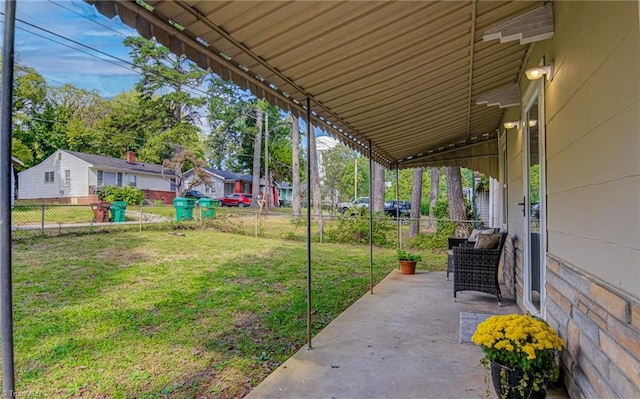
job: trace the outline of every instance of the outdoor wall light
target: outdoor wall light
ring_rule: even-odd
[[[553,63],[549,64],[551,65],[533,67],[526,70],[525,73],[529,80],[535,80],[540,79],[543,75],[547,75],[547,80],[552,80],[553,76]]]
[[[514,121],[508,121],[503,123],[504,128],[506,129],[519,128],[520,126],[520,121],[518,120]]]
[[[529,120],[528,122],[528,126],[531,127],[535,127],[537,124],[537,120]]]

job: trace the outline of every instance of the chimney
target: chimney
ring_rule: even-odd
[[[134,151],[127,151],[126,154],[126,161],[131,164],[135,164],[136,162],[136,156]]]

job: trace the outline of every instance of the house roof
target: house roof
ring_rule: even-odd
[[[283,189],[292,189],[293,187],[290,183],[286,182],[284,182],[276,181],[275,183],[278,188]]]
[[[160,165],[141,162],[130,163],[123,159],[85,153],[67,150],[60,150],[76,157],[96,167],[103,167],[113,169],[126,170],[156,174],[162,174],[164,168]],[[172,171],[165,169],[164,174],[173,174]]]
[[[248,175],[225,171],[220,170],[211,168],[206,168],[204,169],[211,173],[220,177],[225,180],[251,181],[252,181],[252,176]]]
[[[497,175],[497,133],[503,118],[503,107],[517,105],[510,100],[500,101],[506,95],[517,98],[518,84],[533,41],[548,39],[553,35],[552,7],[536,0],[510,1],[473,0],[465,1],[336,1],[258,2],[234,1],[84,0],[95,5],[99,12],[111,17],[116,15],[146,38],[154,38],[175,53],[184,54],[195,62],[297,116],[305,116],[309,99],[312,123],[326,130],[344,143],[390,168],[438,165],[464,166]]]

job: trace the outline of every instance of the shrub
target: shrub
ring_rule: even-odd
[[[402,250],[397,250],[396,255],[397,259],[401,261],[420,262],[422,259],[421,255],[415,253],[409,252]]]
[[[347,214],[339,217],[335,226],[325,229],[324,236],[327,242],[332,242],[348,244],[364,244],[369,242],[369,223],[368,210],[364,209],[352,216]],[[375,218],[372,229],[373,233],[373,243],[377,246],[384,246],[392,244],[395,239],[395,231],[391,218]],[[389,238],[387,234],[392,234],[394,238]]]
[[[105,186],[98,189],[98,196],[100,200],[110,202],[119,201],[123,201],[130,205],[139,205],[143,203],[145,198],[142,190],[133,186],[118,187],[113,185]]]

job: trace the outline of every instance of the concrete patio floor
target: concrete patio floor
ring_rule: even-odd
[[[459,342],[459,312],[498,314],[522,313],[511,297],[503,298],[502,307],[498,307],[495,296],[471,292],[458,293],[458,300],[454,303],[452,295],[452,282],[446,280],[444,272],[418,272],[414,275],[403,275],[395,270],[374,288],[374,294],[367,293],[313,338],[311,351],[305,346],[284,363],[251,392],[246,398],[251,399],[314,398],[331,399],[366,398],[486,398],[487,387],[484,380],[484,369],[479,363],[482,356],[482,350],[473,344]],[[546,398],[568,398],[564,391],[550,391]],[[492,389],[489,397],[496,398]]]

